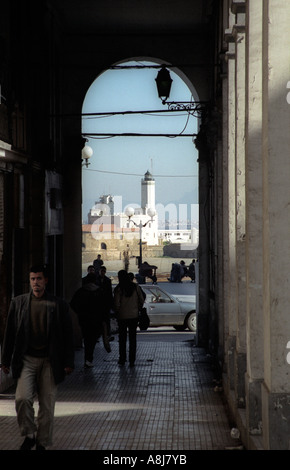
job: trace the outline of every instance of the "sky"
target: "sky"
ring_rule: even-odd
[[[124,210],[127,205],[141,206],[141,180],[149,169],[155,180],[156,203],[166,206],[171,203],[179,207],[186,204],[188,208],[188,217],[198,220],[198,155],[192,137],[120,137],[90,136],[87,143],[94,151],[87,168],[83,166],[82,178],[83,196],[83,206],[82,213],[83,223],[87,223],[87,214],[102,195],[121,196]],[[97,77],[88,90],[83,105],[82,114],[116,112],[166,110],[168,105],[163,105],[158,95],[155,79],[159,70],[155,68],[135,68],[142,65],[152,65],[154,62],[130,61],[118,65],[135,67],[120,68],[107,70]],[[197,130],[197,119],[186,112],[176,113],[155,113],[100,116],[84,116],[82,122],[82,132],[88,134],[104,133],[195,134]],[[190,89],[177,74],[170,70],[170,74],[173,81],[168,101],[189,101],[193,99]]]

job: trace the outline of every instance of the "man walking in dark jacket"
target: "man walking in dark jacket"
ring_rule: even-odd
[[[86,281],[83,286],[76,291],[70,303],[71,307],[75,312],[77,314],[83,337],[84,343],[84,351],[85,355],[84,360],[84,367],[89,368],[93,367],[94,352],[96,343],[99,337],[103,335],[103,328],[105,319],[100,304],[100,288],[96,284],[96,279],[94,274],[88,274]]]
[[[98,286],[100,287],[100,305],[103,315],[105,322],[105,334],[108,341],[112,341],[114,339],[111,335],[111,331],[110,320],[111,320],[110,313],[113,308],[114,304],[113,298],[112,283],[110,278],[106,276],[106,267],[102,266],[99,271],[99,276],[96,281]]]
[[[57,385],[64,379],[65,375],[71,373],[74,367],[74,346],[72,321],[69,306],[65,301],[49,294],[46,290],[46,285],[48,280],[45,266],[39,265],[30,268],[30,279],[31,293],[18,296],[11,301],[7,322],[2,351],[2,370],[8,374],[11,366],[13,378],[17,379],[16,396],[15,395],[17,418],[21,434],[25,438],[20,448],[20,450],[31,450],[36,443],[36,450],[43,450],[52,443],[53,423]],[[36,392],[39,400],[38,427],[35,423],[33,403]]]

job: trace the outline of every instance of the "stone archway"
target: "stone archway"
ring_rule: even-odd
[[[163,106],[161,103],[160,99],[158,98],[157,91],[155,83],[155,78],[157,74],[160,67],[160,64],[165,62],[157,59],[150,59],[150,65],[144,65],[144,66],[141,64],[148,64],[149,60],[148,58],[141,58],[137,58],[120,61],[113,65],[112,67],[115,71],[115,67],[119,67],[122,71],[122,67],[130,69],[130,67],[142,68],[142,67],[150,69],[150,67],[153,71],[151,78],[150,87],[152,83],[152,85],[154,93],[154,97],[156,101],[153,106],[155,106],[155,108],[151,107],[148,103],[143,104],[143,108],[141,108],[144,112],[144,113],[148,112],[153,109],[161,110],[161,112],[170,112],[167,108],[167,106]],[[187,100],[194,98],[194,102],[198,97],[196,90],[193,86],[192,84],[183,72],[175,67],[171,67],[174,72],[172,72],[174,75],[174,80],[179,80],[183,85],[183,87],[187,89],[187,93],[186,98],[183,98],[184,101]],[[195,123],[194,130],[191,130],[192,134],[190,134],[191,138],[186,140],[189,142],[188,146],[190,146],[190,156],[186,157],[189,159],[193,158],[192,159],[196,161],[197,161],[198,157],[198,155],[195,147],[193,141],[192,143],[193,137],[194,136],[196,136],[196,132],[198,131],[199,125],[198,121],[194,118],[195,119]],[[96,139],[97,138],[100,137],[100,134],[91,134],[90,133],[86,127],[86,121],[85,123],[85,127],[86,133],[84,134],[86,138],[90,139],[91,137],[91,140],[89,140],[88,144],[93,147],[94,143],[95,143],[92,139],[97,135]],[[99,140],[94,149],[96,150],[96,158],[99,163],[99,155],[103,155],[107,150],[103,147],[103,151],[101,147],[100,148]],[[196,196],[197,198],[198,188],[198,167],[197,163],[193,163],[192,166],[196,165],[195,166],[196,178],[193,182],[192,186],[195,185],[196,187],[195,192],[196,190]],[[87,114],[87,109],[85,109],[85,105],[89,100],[91,104],[93,94],[89,91],[88,91],[84,102],[83,109],[84,114]],[[122,111],[123,109],[122,115],[126,114],[126,109],[130,110],[129,113],[131,113],[132,112],[130,107],[131,105],[129,100],[129,104],[125,103],[123,106]],[[109,76],[107,83],[102,84],[101,89],[104,93],[105,91],[105,86],[110,87],[111,85],[111,79]],[[118,109],[116,103],[113,103],[111,108],[110,108],[112,112],[107,112],[106,115],[109,115],[114,114],[114,109]],[[92,83],[90,88],[94,86],[94,85],[98,80],[103,78],[102,76],[106,71],[102,72],[104,73],[99,74],[95,81]],[[193,119],[191,115],[191,113],[185,114],[188,112],[184,110],[183,114],[184,118],[182,119],[186,120],[185,116],[190,116],[192,120]],[[149,169],[145,165],[140,171],[140,175],[145,173],[144,172]],[[100,186],[104,187],[104,182],[103,184],[102,178],[99,178],[100,184],[96,183],[96,187]],[[91,112],[95,109],[93,105],[89,108],[90,110],[90,119],[93,114],[95,113]],[[83,181],[83,187],[86,192],[88,186],[88,184]],[[191,213],[192,209],[192,208],[188,207],[188,211],[189,219],[192,215]],[[96,181],[98,175],[94,173],[94,181]],[[176,137],[180,136],[177,133],[180,127],[179,125],[179,128],[175,131],[176,133]],[[140,64],[140,67],[136,65],[132,66],[132,62],[134,62],[134,64]],[[86,212],[85,210],[84,216],[88,211],[89,207],[86,207]],[[137,137],[143,138],[143,134],[142,133]],[[94,168],[93,171],[99,172],[98,171],[100,170]],[[195,204],[197,207],[198,201],[196,199]],[[101,105],[100,106],[105,106],[108,104],[106,103]],[[86,200],[86,195],[84,195],[83,200]],[[122,157],[125,159],[128,157],[126,155]],[[89,161],[93,161],[94,157],[92,157]],[[102,196],[101,199],[105,198],[108,196]],[[102,114],[104,114],[100,112],[99,111],[98,116]],[[159,133],[156,133],[156,136],[159,137]],[[124,144],[120,141],[120,146]],[[196,215],[198,221],[198,211]],[[188,148],[187,148],[186,152],[189,152]],[[172,158],[171,154],[168,158]],[[97,194],[94,197],[96,200]],[[148,162],[144,164],[146,165],[149,163]],[[190,87],[189,89],[188,85],[189,83]],[[101,107],[101,110],[105,108]],[[165,117],[165,114],[161,115]],[[182,142],[182,138],[181,140],[180,138],[180,142]],[[154,147],[154,145],[152,142],[152,146]],[[120,158],[120,155],[118,155],[118,158]],[[190,205],[190,200],[189,202],[189,207]],[[146,90],[144,93],[146,93],[147,89]],[[172,136],[172,133],[169,135]],[[184,140],[183,140],[184,143],[186,141]],[[155,144],[157,143],[154,140]],[[92,169],[92,165],[91,164],[91,169]],[[191,201],[192,204],[194,202],[192,201]],[[149,80],[148,78],[148,82],[149,84]],[[136,109],[140,110],[140,108]],[[119,114],[121,113],[119,110]],[[187,178],[188,174],[186,174]],[[139,182],[138,180],[138,184],[139,186]],[[139,188],[138,186],[138,190],[139,192]],[[108,192],[105,194],[109,194]],[[100,194],[97,196],[101,196]],[[152,135],[149,136],[153,137]],[[111,132],[114,133],[114,131]],[[181,137],[183,137],[182,134]],[[115,106],[116,108],[113,107]],[[192,129],[192,124],[191,127]],[[133,138],[132,141],[134,140]]]

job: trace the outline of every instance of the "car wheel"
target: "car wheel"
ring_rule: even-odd
[[[196,312],[194,312],[190,314],[189,315],[187,318],[187,326],[190,331],[195,332],[196,332],[197,327],[196,320]]]

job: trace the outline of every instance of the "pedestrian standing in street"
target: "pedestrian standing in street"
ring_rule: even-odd
[[[87,280],[87,276],[90,274],[94,274],[96,278],[95,269],[93,265],[89,265],[87,269],[87,274],[86,276],[82,278],[82,285],[86,284]]]
[[[171,282],[176,282],[180,283],[181,281],[183,271],[182,266],[180,263],[174,263],[173,262],[169,280]]]
[[[138,284],[132,282],[128,274],[125,270],[120,270],[118,273],[118,278],[119,282],[114,291],[114,308],[118,322],[119,328],[119,365],[124,365],[126,361],[126,356],[127,330],[129,334],[129,359],[130,367],[134,366],[136,357],[137,335],[138,316],[144,304],[144,299]]]
[[[110,317],[111,313],[111,309],[113,309],[113,300],[112,283],[110,278],[106,274],[106,267],[102,266],[99,271],[99,275],[96,282],[97,286],[99,286],[100,290],[100,302],[99,306],[102,311],[102,316],[104,319],[104,326],[103,324],[104,330],[103,332],[104,336],[104,343],[106,348],[107,341],[111,341],[115,338],[111,336]]]
[[[180,263],[180,274],[181,278],[180,280],[181,282],[183,278],[188,276],[188,269],[185,264],[184,260],[181,260]]]
[[[100,287],[96,285],[96,280],[95,275],[92,273],[87,275],[87,279],[85,284],[75,292],[70,304],[71,307],[77,315],[82,333],[84,344],[84,368],[93,368],[94,351],[97,341],[100,337],[103,337],[103,324],[105,320],[103,312],[100,306],[101,298],[100,293],[101,295]],[[110,353],[111,349],[107,347],[106,350]]]
[[[101,260],[101,256],[102,255],[98,254],[96,259],[93,262],[93,266],[95,270],[96,277],[100,276],[99,275],[99,273],[101,266],[103,266],[104,263],[102,259]]]
[[[188,274],[191,279],[191,282],[194,283],[195,283],[195,259],[193,259],[189,266],[188,270]]]
[[[57,386],[64,379],[66,374],[70,374],[74,367],[74,346],[72,321],[69,306],[65,301],[50,294],[46,291],[48,276],[46,266],[38,265],[30,268],[30,282],[31,292],[15,297],[11,302],[7,322],[2,351],[2,369],[7,375],[12,370],[12,375],[17,381],[15,398],[18,423],[21,435],[26,436],[19,450],[31,450],[36,444],[36,450],[42,451],[52,444],[54,414]],[[34,419],[34,409],[33,405],[36,392],[38,396],[39,406],[37,426]]]

